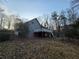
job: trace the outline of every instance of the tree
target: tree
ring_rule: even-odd
[[[72,28],[70,29],[67,28],[65,32],[65,36],[67,37],[74,38],[78,38],[79,40],[79,17],[78,20],[77,20],[72,24],[68,27]]]
[[[48,27],[49,23],[48,25],[49,20],[49,16],[47,15],[43,15],[42,18],[41,16],[39,20],[42,20],[40,21],[42,26],[47,27]]]
[[[44,24],[44,27],[48,28],[48,21],[46,20]]]
[[[60,26],[62,23],[63,26],[66,25],[66,21],[67,19],[65,15],[65,11],[62,10],[59,16],[59,19],[61,23],[60,22]]]
[[[77,7],[79,7],[79,0],[72,0],[71,3],[71,5],[73,9]]]
[[[5,15],[6,14],[0,13],[0,27],[3,28],[3,23]]]
[[[9,20],[8,23],[8,29],[10,29],[11,24],[11,20]]]
[[[55,11],[51,14],[52,20],[54,20],[56,25],[56,29],[58,29],[59,24],[57,12]]]
[[[7,16],[4,12],[3,14],[4,10],[3,8],[0,8],[0,27],[3,28],[4,28],[5,24],[8,28],[9,30],[10,24],[10,20],[12,19],[9,19],[8,14]],[[8,25],[6,24],[8,21]]]
[[[19,33],[19,37],[25,37],[28,33],[28,25],[26,25],[22,22],[18,23],[16,23],[15,26],[15,31],[18,31]]]
[[[68,11],[67,9],[67,17],[70,24],[72,24],[77,18],[77,14],[73,9],[69,9]]]

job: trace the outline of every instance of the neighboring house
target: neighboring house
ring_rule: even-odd
[[[26,26],[28,26],[28,37],[32,38],[33,37],[52,37],[53,36],[53,32],[50,30],[46,28],[41,25],[40,24],[37,19],[37,18],[34,19],[25,23]]]

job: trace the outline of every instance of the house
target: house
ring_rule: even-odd
[[[53,37],[53,32],[50,30],[46,28],[41,25],[40,24],[38,20],[37,19],[37,18],[33,19],[32,20],[25,23],[26,27],[28,26],[28,37],[32,37],[30,38],[35,37]]]

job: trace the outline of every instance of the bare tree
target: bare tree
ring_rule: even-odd
[[[0,13],[0,25],[1,29],[3,26],[4,16],[6,16],[2,13]]]
[[[43,22],[43,26],[48,28],[48,27],[49,23],[48,25],[49,16],[47,15],[43,15],[44,21]]]
[[[48,21],[46,20],[44,24],[45,27],[48,28]]]
[[[70,23],[71,24],[72,23],[76,20],[77,16],[77,14],[73,9],[69,9],[68,11],[67,9],[67,16],[68,20]]]
[[[58,15],[56,11],[54,11],[51,15],[53,21],[54,19],[56,26],[57,31],[58,29],[59,23],[58,19]]]
[[[77,7],[79,7],[79,0],[71,0],[71,4],[72,8],[73,9]]]
[[[60,24],[61,25],[62,23],[63,26],[66,25],[66,21],[67,19],[65,15],[65,11],[62,10],[59,16]]]

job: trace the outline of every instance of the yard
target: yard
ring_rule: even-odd
[[[73,44],[69,44],[68,42],[68,44],[66,43],[60,42],[62,41],[57,41],[49,39],[27,39],[29,40],[25,39],[23,40],[16,40],[10,41],[0,42],[0,59],[79,59],[79,46]]]

